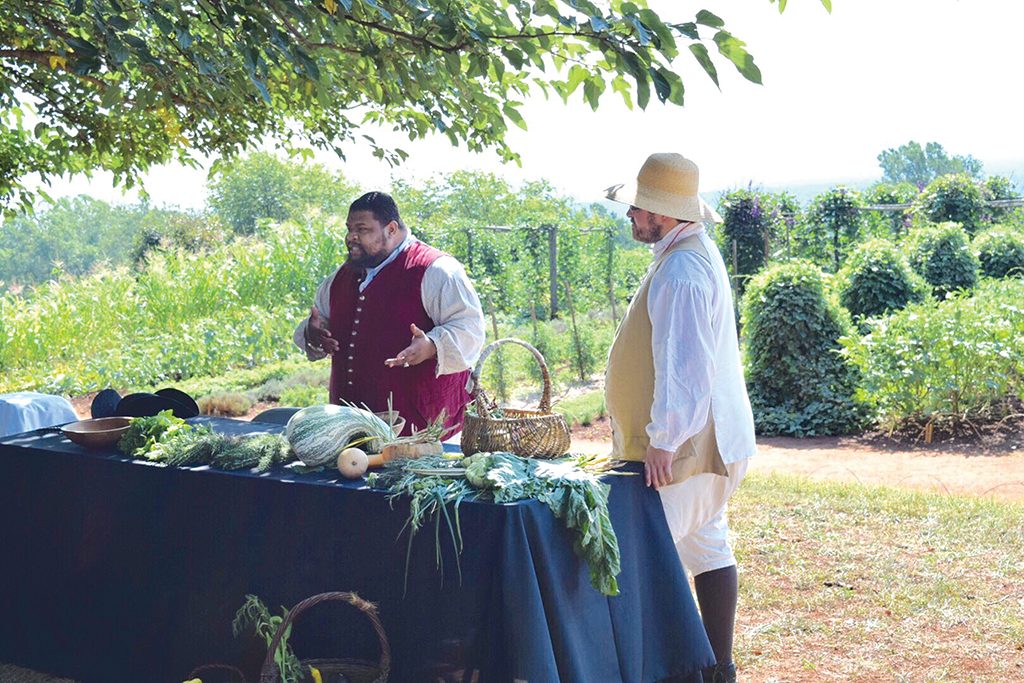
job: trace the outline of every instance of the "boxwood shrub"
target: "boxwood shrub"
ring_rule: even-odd
[[[850,330],[849,316],[826,291],[826,276],[816,265],[805,261],[789,261],[770,266],[752,279],[743,300],[742,316],[745,333],[745,357],[748,388],[758,434],[806,436],[849,433],[862,427],[865,411],[855,397],[857,374],[840,354],[840,338]]]

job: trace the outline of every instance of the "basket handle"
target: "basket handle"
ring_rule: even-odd
[[[472,373],[473,390],[472,395],[477,404],[477,410],[482,418],[489,417],[485,404],[486,400],[476,400],[486,397],[480,384],[480,376],[484,362],[489,355],[500,346],[506,344],[517,344],[529,350],[538,362],[542,372],[543,388],[538,410],[543,413],[549,413],[551,409],[551,382],[548,367],[541,353],[533,346],[527,342],[517,338],[508,337],[496,340],[485,347]]]
[[[379,666],[381,674],[374,683],[384,683],[389,676],[391,658],[390,647],[379,618],[376,605],[363,599],[354,592],[325,592],[305,599],[296,604],[288,613],[279,626],[268,649],[260,675],[260,683],[274,683],[278,673],[274,657],[284,633],[301,613],[325,601],[341,601],[346,602],[359,609],[369,618],[378,637],[381,651]]]

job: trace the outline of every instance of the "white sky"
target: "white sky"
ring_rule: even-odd
[[[687,106],[662,105],[654,98],[646,111],[629,111],[611,94],[596,113],[581,102],[536,99],[522,109],[530,131],[511,127],[510,143],[522,155],[523,167],[502,166],[493,153],[473,154],[451,147],[444,138],[414,144],[395,135],[389,138],[412,155],[397,172],[358,148],[344,162],[323,154],[318,159],[366,187],[387,187],[392,175],[413,180],[456,169],[479,169],[500,173],[515,182],[545,178],[561,190],[586,202],[601,199],[601,189],[632,176],[652,151],[678,151],[699,162],[702,188],[706,192],[754,183],[771,186],[879,178],[877,154],[912,140],[940,142],[950,154],[971,154],[985,163],[987,172],[1009,173],[1005,168],[1013,160],[1018,183],[1024,170],[1021,124],[1020,30],[1024,23],[1024,3],[1013,0],[834,0],[831,16],[817,0],[790,0],[784,14],[766,0],[652,0],[651,4],[668,22],[688,21],[702,7],[720,15],[733,34],[745,40],[763,75],[762,87],[745,81],[724,59],[716,59],[722,91],[718,91],[687,52],[680,57]],[[205,171],[163,167],[149,173],[145,182],[153,203],[201,208],[205,199]],[[111,187],[109,176],[99,174],[90,182],[80,178],[51,188],[54,195],[87,193],[109,201],[130,201],[133,197]]]

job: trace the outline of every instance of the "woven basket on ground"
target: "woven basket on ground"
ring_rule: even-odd
[[[527,342],[514,338],[504,338],[491,343],[483,351],[473,373],[473,402],[471,406],[477,414],[465,414],[461,440],[462,451],[467,455],[479,452],[510,452],[525,457],[552,458],[565,454],[571,443],[569,429],[563,415],[551,412],[551,383],[548,368],[540,352]],[[542,371],[543,389],[538,408],[534,410],[504,407],[498,408],[486,395],[480,384],[480,376],[483,364],[490,353],[500,346],[508,343],[517,344],[526,348],[534,355]]]
[[[371,622],[379,640],[381,654],[377,662],[346,658],[302,660],[303,670],[308,672],[309,667],[316,667],[320,672],[324,681],[337,680],[340,674],[352,683],[384,683],[388,680],[391,658],[390,647],[378,615],[376,605],[361,598],[357,594],[349,592],[327,592],[310,597],[295,605],[280,624],[268,649],[261,673],[260,683],[275,683],[279,678],[274,656],[284,633],[299,615],[311,607],[326,601],[340,601],[347,602],[362,611]]]

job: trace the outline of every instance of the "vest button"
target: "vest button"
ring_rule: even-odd
[[[357,334],[356,330],[353,330],[351,334],[352,336],[356,336]]]
[[[355,308],[356,312],[361,312],[362,310],[362,308],[360,307]]]
[[[352,368],[348,368],[347,372],[350,373],[354,372]]]
[[[359,319],[354,319],[353,323],[355,324],[359,324]]]
[[[353,360],[353,356],[349,355],[351,356],[348,356],[348,360]]]
[[[365,300],[365,296],[364,295],[360,295],[362,296],[359,296],[359,301],[363,301]]]
[[[347,383],[349,386],[353,385],[353,382],[352,381],[348,381]]]
[[[349,344],[350,348],[354,348],[355,346],[355,344],[353,343],[351,343]]]

